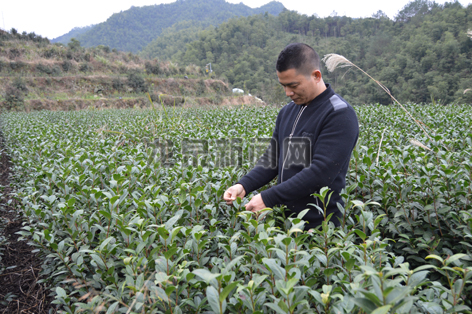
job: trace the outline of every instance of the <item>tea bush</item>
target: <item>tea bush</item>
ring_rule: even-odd
[[[407,106],[410,110],[426,124],[433,135],[431,141],[394,107],[357,106],[361,132],[348,173],[348,188],[342,193],[346,203],[340,228],[334,228],[329,216],[320,228],[310,233],[304,230],[303,214],[292,216],[282,208],[274,208],[258,214],[244,211],[245,200],[237,199],[231,207],[221,200],[224,191],[250,169],[266,146],[274,125],[277,108],[220,109],[216,110],[165,108],[158,110],[116,110],[65,112],[9,113],[2,115],[2,125],[8,151],[14,164],[16,195],[26,222],[20,234],[30,238],[45,255],[43,271],[56,296],[54,301],[63,313],[93,312],[120,313],[466,313],[471,311],[471,263],[472,207],[470,198],[472,173],[470,106]],[[322,212],[331,192],[323,188],[318,195]],[[431,150],[412,144],[414,138]]]

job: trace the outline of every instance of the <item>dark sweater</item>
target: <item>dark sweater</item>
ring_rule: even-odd
[[[252,170],[237,183],[242,184],[247,194],[265,185],[278,175],[278,184],[262,192],[261,197],[267,207],[271,207],[283,204],[292,212],[296,214],[307,208],[312,209],[302,218],[308,222],[305,230],[320,225],[324,218],[315,207],[307,205],[311,203],[317,204],[322,208],[321,202],[310,194],[318,193],[321,188],[327,186],[333,193],[327,208],[327,214],[334,213],[331,221],[338,226],[341,213],[336,204],[345,205],[339,193],[345,186],[345,179],[352,151],[358,138],[359,129],[357,117],[354,109],[327,84],[327,89],[307,105],[297,105],[292,102],[281,109],[277,117],[276,124],[270,146]],[[289,146],[288,141],[298,114],[303,109],[295,128]],[[304,154],[304,146],[309,148]],[[287,156],[287,145],[290,149]]]

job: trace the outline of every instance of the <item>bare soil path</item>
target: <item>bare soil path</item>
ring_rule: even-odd
[[[9,179],[11,171],[11,164],[9,158],[4,151],[4,142],[2,134],[0,132],[0,184],[3,188],[2,195],[0,195],[0,238],[4,237],[6,243],[0,243],[0,314],[44,314],[55,313],[54,309],[50,312],[53,297],[49,296],[50,292],[44,285],[37,281],[41,279],[39,274],[42,262],[38,253],[31,253],[35,248],[27,244],[27,241],[18,241],[19,235],[15,233],[21,230],[22,220],[17,211],[14,199],[9,205],[10,194],[12,190]]]

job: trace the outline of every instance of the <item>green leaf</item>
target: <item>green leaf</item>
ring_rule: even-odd
[[[387,271],[387,273],[385,273],[385,277],[389,277],[394,276],[398,274],[404,274],[404,275],[408,273],[408,271],[407,269],[395,268],[397,269],[392,269]]]
[[[115,240],[115,238],[113,237],[109,237],[103,241],[100,246],[99,249],[101,251],[105,248],[110,241]]]
[[[166,260],[169,260],[178,250],[178,248],[177,247],[173,247],[168,250],[169,251],[164,252],[164,256]]]
[[[311,290],[307,292],[310,293],[320,305],[323,305],[322,299],[320,293],[315,290]]]
[[[205,269],[197,269],[192,272],[193,273],[198,276],[204,280],[208,283],[213,279],[214,279],[220,276],[222,274],[215,274]]]
[[[414,269],[414,272],[417,272],[422,270],[434,268],[434,269],[438,267],[435,266],[433,265],[423,265],[421,266],[420,266]]]
[[[386,305],[384,306],[383,306],[379,308],[378,308],[371,312],[371,314],[384,314],[388,313],[388,312],[392,306],[393,305]]]
[[[57,249],[58,252],[62,252],[64,248],[65,242],[64,244],[64,240],[60,242],[59,243]]]
[[[304,210],[302,210],[299,214],[298,212],[297,218],[299,219],[303,219],[303,217],[312,209],[308,208]]]
[[[263,258],[262,261],[267,268],[272,272],[277,280],[284,280],[285,278],[285,269],[284,269],[280,266],[277,264],[275,259]]]
[[[287,305],[284,301],[285,300],[280,299],[280,300],[277,305],[283,310],[284,310],[285,313],[288,313],[289,309]]]
[[[434,314],[443,314],[444,312],[442,308],[438,303],[432,302],[424,302],[423,301],[422,306],[426,311],[427,313]]]
[[[108,219],[111,220],[111,214],[104,210],[100,210],[99,213]]]
[[[376,228],[381,221],[383,220],[386,215],[387,214],[382,214],[378,216],[377,216],[374,221],[374,229],[376,229]]]
[[[116,202],[120,197],[118,196],[113,196],[110,200],[111,206],[112,204],[113,208]]]
[[[471,308],[465,305],[458,305],[454,306],[449,309],[448,309],[447,313],[458,313],[467,311],[471,311]]]
[[[224,288],[219,297],[220,302],[223,302],[231,291],[239,284],[239,281],[235,282],[233,282],[229,284]]]
[[[282,310],[277,304],[273,303],[265,303],[264,305],[270,308],[276,312],[276,313],[281,314],[287,314],[287,311]]]
[[[357,230],[354,230],[357,235],[358,235],[364,242],[366,238],[366,234],[360,230],[356,229]]]
[[[206,294],[208,301],[209,304],[213,312],[222,314],[222,312],[220,309],[219,296],[217,290],[212,286],[208,286],[206,290]]]
[[[410,293],[412,289],[409,287],[395,287],[387,296],[386,294],[386,299],[387,303],[394,304],[404,298]]]
[[[351,258],[347,260],[345,264],[346,269],[349,271],[351,271],[356,261],[354,258]]]
[[[119,303],[119,301],[115,302],[108,308],[108,309],[106,313],[107,314],[111,314],[116,312],[116,308],[118,307]]]
[[[104,269],[106,269],[106,267],[102,259],[96,254],[92,254],[90,255],[92,259],[96,262],[98,266]]]
[[[448,265],[453,262],[467,256],[467,254],[459,253],[454,255],[446,259],[446,265]]]
[[[410,276],[410,278],[408,282],[408,285],[414,287],[418,285],[423,282],[426,278],[426,277],[429,272],[430,271],[418,271],[420,272],[416,272]]]
[[[324,275],[326,276],[330,276],[334,274],[336,270],[333,268],[326,268],[324,271]]]
[[[165,290],[166,295],[169,296],[170,296],[171,293],[176,290],[176,287],[174,286],[168,286]]]
[[[164,227],[159,227],[157,230],[160,236],[166,241],[169,236],[169,231]]]
[[[71,207],[75,204],[76,200],[75,198],[71,198],[67,201],[67,205],[70,207]]]
[[[66,295],[66,291],[63,288],[59,287],[56,287],[56,292],[58,297],[64,298],[68,295]]]
[[[373,302],[368,299],[364,298],[353,298],[353,302],[362,309],[368,313],[370,313],[376,309],[377,307]]]
[[[440,261],[443,265],[444,261],[441,257],[437,255],[431,254],[432,255],[428,255],[425,259],[435,259],[439,261]]]
[[[244,255],[240,255],[229,262],[225,267],[221,273],[222,274],[224,275],[228,273],[240,260],[244,258]]]

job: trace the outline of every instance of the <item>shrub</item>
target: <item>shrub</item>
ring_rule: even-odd
[[[210,85],[213,90],[218,93],[225,93],[229,92],[229,90],[228,86],[220,81],[212,81]]]
[[[124,83],[122,79],[118,77],[114,78],[113,78],[112,82],[112,86],[115,90],[119,91],[123,90],[124,86]]]
[[[158,62],[155,62],[153,65],[150,61],[146,61],[145,64],[145,68],[147,73],[152,74],[159,75],[161,72],[160,66]]]
[[[222,103],[223,99],[222,95],[218,93],[213,93],[210,97],[209,99],[211,103],[215,104],[217,105]]]
[[[160,101],[159,96],[159,94],[153,93],[151,93],[150,96],[152,102],[154,103],[158,103],[160,102],[159,99]]]
[[[170,62],[168,66],[168,70],[171,75],[178,74],[179,70],[178,69],[178,65],[171,62]]]
[[[135,92],[146,92],[148,87],[143,77],[142,77],[136,73],[130,73],[128,76],[127,81],[128,79],[127,85],[135,90]]]
[[[73,69],[73,65],[71,61],[67,60],[63,61],[61,65],[62,69],[64,72],[68,72]]]
[[[75,51],[79,50],[81,46],[80,45],[80,41],[79,41],[74,38],[72,38],[68,44],[68,46],[71,50]]]
[[[174,106],[180,106],[184,104],[186,100],[185,101],[185,97],[181,96],[174,96],[166,95],[160,94],[162,95],[155,95],[154,93],[153,98],[151,95],[151,100],[165,106],[173,107]]]
[[[205,83],[203,79],[202,79],[198,81],[196,85],[196,94],[197,96],[201,96],[205,94],[206,88],[206,87]]]
[[[20,91],[24,92],[28,92],[28,89],[25,82],[24,81],[21,77],[16,77],[13,81],[12,83],[13,87]]]
[[[121,64],[118,67],[118,72],[121,74],[127,74],[129,72],[127,67],[125,65]]]
[[[100,56],[96,56],[96,61],[97,61],[104,65],[105,66],[109,65],[110,61],[109,63],[109,60],[104,57]]]
[[[55,57],[57,53],[57,51],[55,49],[51,48],[52,49],[48,49],[43,52],[42,56],[47,59],[50,59]]]
[[[26,64],[24,62],[20,61],[14,62],[16,61],[11,61],[10,64],[11,69],[14,70],[18,70],[22,69],[26,67]]]
[[[19,49],[13,48],[9,50],[9,57],[10,59],[14,59],[20,57],[21,55],[21,53]]]
[[[62,74],[62,71],[60,66],[58,65],[54,65],[52,68],[52,75],[54,76],[58,76]]]
[[[24,104],[24,97],[22,91],[14,87],[15,86],[8,85],[5,90],[3,106],[4,109],[9,110],[21,110]]]
[[[83,72],[86,73],[84,72],[89,72],[93,71],[93,66],[86,62],[85,63],[81,63],[79,66],[79,71]]]
[[[40,63],[36,65],[36,70],[39,72],[44,73],[49,75],[53,73],[53,72],[52,68],[48,66],[41,63]]]

